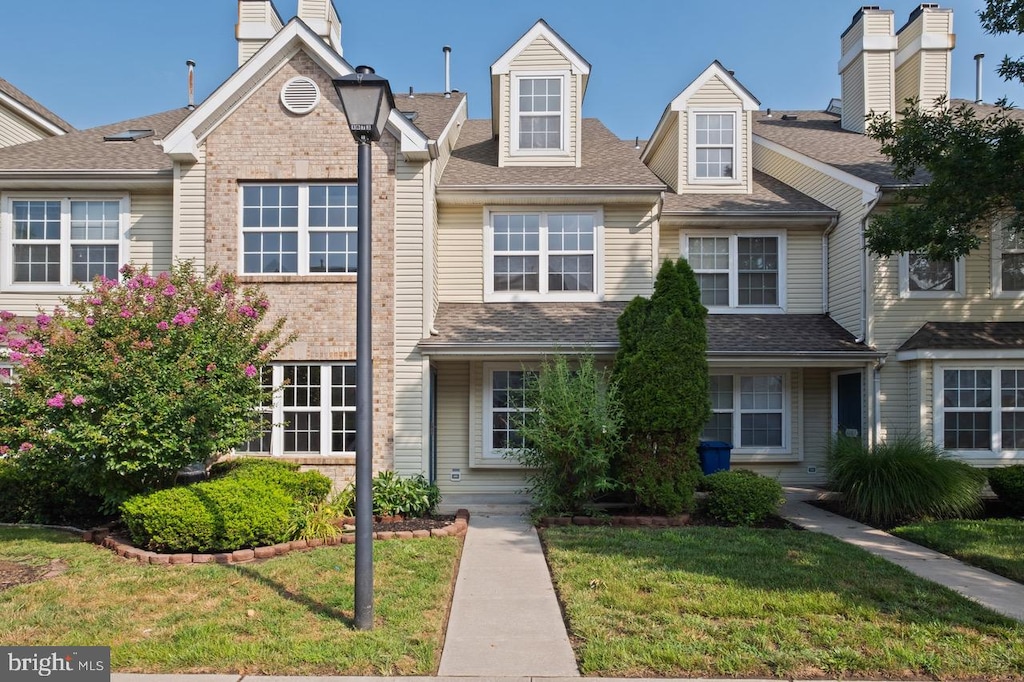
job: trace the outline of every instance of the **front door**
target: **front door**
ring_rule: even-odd
[[[834,433],[848,437],[861,438],[863,431],[863,412],[862,371],[837,373],[834,377],[834,416],[833,425]]]

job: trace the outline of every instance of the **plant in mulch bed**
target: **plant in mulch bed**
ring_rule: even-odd
[[[730,470],[714,473],[701,480],[701,488],[708,493],[703,505],[704,511],[716,520],[735,525],[754,526],[762,523],[777,513],[779,507],[784,501],[781,485],[776,480],[762,476],[747,470]]]
[[[845,514],[877,526],[890,527],[900,522],[925,518],[953,518],[973,515],[981,509],[980,493],[986,477],[982,471],[947,456],[941,449],[915,438],[899,437],[870,448],[853,438],[837,438],[831,444],[828,457],[830,487],[844,495],[841,505]]]
[[[987,473],[989,485],[998,498],[1000,502],[1004,504],[1010,513],[1018,515],[1024,515],[1024,465],[1018,465],[1009,466],[990,469]]]

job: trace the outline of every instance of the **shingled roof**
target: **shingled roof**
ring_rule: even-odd
[[[74,126],[60,117],[26,94],[5,79],[0,78],[0,91],[15,100],[19,103],[50,123],[66,132],[70,132],[75,130]]]
[[[441,303],[434,323],[440,334],[421,341],[420,348],[427,354],[474,351],[483,354],[490,350],[501,352],[506,349],[535,348],[539,351],[588,349],[610,351],[618,347],[617,319],[626,306],[625,302],[602,302],[598,303],[495,303],[471,304]],[[869,359],[881,354],[855,340],[852,334],[824,314],[777,315],[728,314],[707,316],[709,355],[797,356],[814,355],[862,357]]]
[[[490,119],[473,119],[463,124],[457,145],[439,183],[440,189],[459,187],[510,186],[537,187],[566,186],[583,188],[587,186],[604,187],[612,186],[657,191],[665,189],[664,183],[641,161],[633,143],[619,139],[597,119],[583,119],[581,133],[582,167],[498,167],[498,141],[493,137]]]
[[[898,348],[897,352],[924,350],[1024,350],[1024,322],[928,322]]]
[[[172,171],[173,162],[154,141],[160,139],[190,113],[186,107],[157,114],[106,125],[0,149],[0,172],[29,171],[77,172],[82,171]],[[142,130],[153,129],[153,136],[131,141],[104,141],[104,137],[130,130]]]
[[[442,93],[417,93],[411,96],[407,94],[395,95],[396,108],[403,113],[415,112],[416,116],[411,119],[412,123],[426,135],[428,139],[437,140],[451,120],[458,107],[466,98],[465,93],[452,93],[447,97]]]
[[[753,175],[753,190],[751,194],[676,194],[668,191],[664,196],[663,215],[702,215],[717,213],[725,214],[759,212],[794,214],[798,213],[838,215],[836,211],[763,172],[754,170]]]

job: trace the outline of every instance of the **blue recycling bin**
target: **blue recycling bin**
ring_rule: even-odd
[[[720,471],[725,471],[730,469],[730,461],[732,444],[720,441],[701,441],[697,448],[698,452],[701,469],[706,476]]]

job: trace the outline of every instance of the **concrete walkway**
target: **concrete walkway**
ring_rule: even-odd
[[[787,494],[787,501],[780,512],[786,519],[811,531],[828,534],[892,562],[921,577],[949,588],[970,599],[999,613],[1024,622],[1024,585],[983,570],[876,529],[826,511],[804,502],[815,497],[812,491],[796,491]]]
[[[438,674],[442,677],[456,676],[499,677],[578,677],[578,670],[536,531],[521,516],[473,514],[467,533]]]

